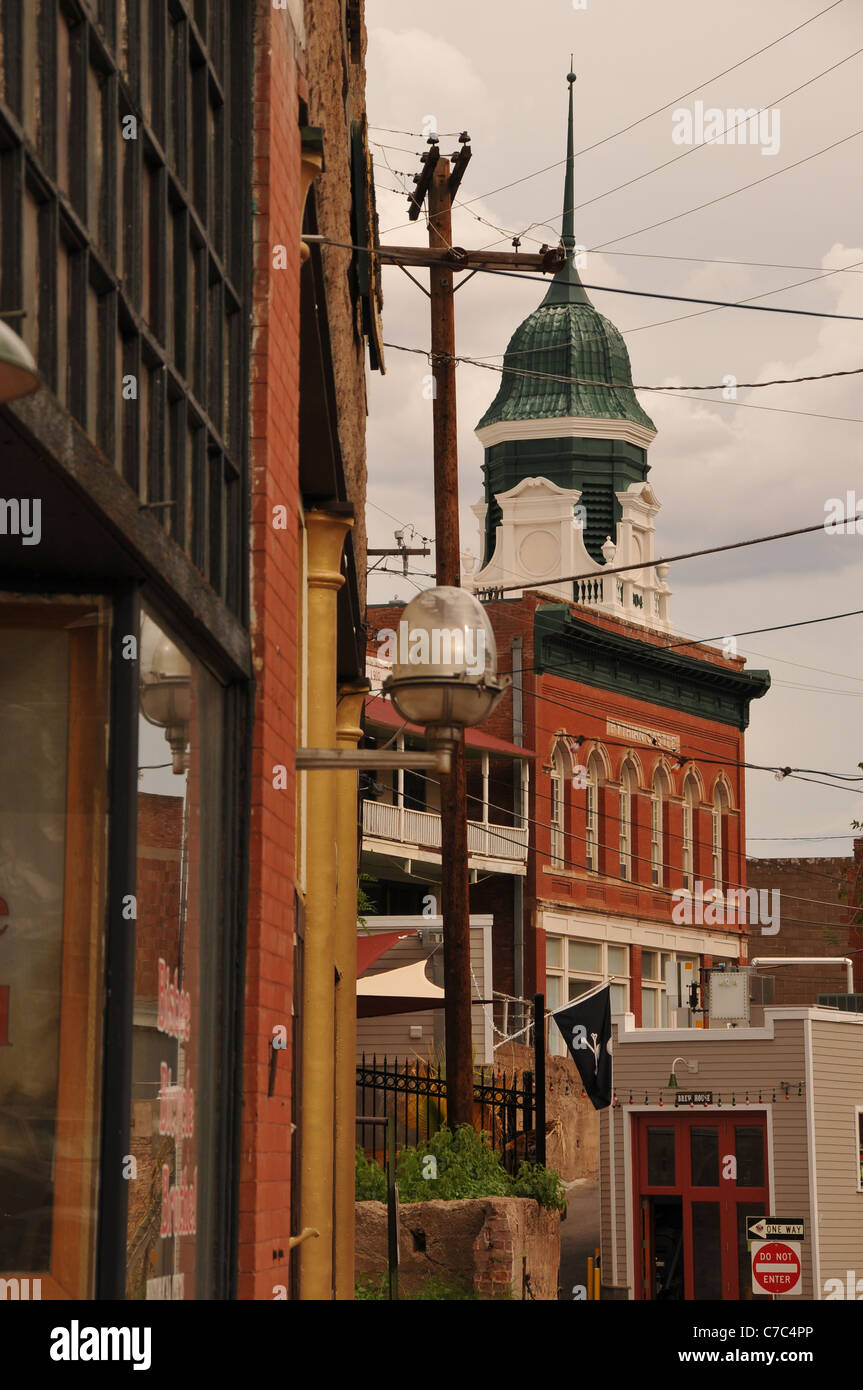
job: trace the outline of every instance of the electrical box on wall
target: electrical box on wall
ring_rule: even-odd
[[[708,972],[708,1009],[711,1025],[726,1023],[748,1024],[750,1020],[750,971],[744,970],[713,970]]]

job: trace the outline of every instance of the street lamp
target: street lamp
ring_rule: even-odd
[[[392,675],[383,682],[383,691],[390,695],[397,712],[407,721],[426,726],[431,746],[457,743],[464,728],[478,725],[490,716],[511,683],[511,676],[498,677],[496,640],[487,614],[477,599],[465,589],[443,585],[421,592],[405,608],[400,622]]]
[[[41,384],[34,359],[22,338],[6,324],[0,315],[0,402],[10,401],[30,394],[38,389]]]
[[[168,636],[163,636],[153,652],[149,671],[144,675],[140,695],[141,711],[148,722],[163,729],[172,752],[172,770],[175,775],[182,775],[187,769],[186,752],[191,714],[190,665]]]
[[[392,674],[382,686],[403,719],[426,726],[428,744],[451,757],[450,771],[441,777],[441,885],[444,934],[445,1035],[448,1121],[453,1127],[472,1121],[474,1092],[472,1055],[470,930],[466,791],[463,730],[488,718],[511,683],[511,677],[498,677],[496,644],[489,618],[477,599],[463,588],[442,585],[420,593],[405,608],[399,626]]]

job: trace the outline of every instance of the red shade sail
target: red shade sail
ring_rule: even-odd
[[[417,936],[417,931],[404,930],[395,932],[374,934],[367,936],[360,936],[357,940],[357,978],[362,977],[372,964],[399,942],[408,938]]]

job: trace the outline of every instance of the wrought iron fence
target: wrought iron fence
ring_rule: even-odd
[[[375,1146],[375,1129],[362,1117],[391,1116],[395,1120],[396,1148],[426,1144],[435,1133],[447,1123],[446,1082],[443,1068],[418,1059],[403,1062],[385,1057],[368,1059],[364,1053],[357,1072],[357,1142],[367,1152],[380,1158]],[[487,1133],[492,1148],[499,1154],[506,1169],[513,1173],[523,1158],[535,1158],[536,1093],[532,1071],[510,1072],[491,1066],[474,1068],[474,1125]]]

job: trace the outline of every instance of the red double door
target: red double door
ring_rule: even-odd
[[[766,1215],[769,1211],[766,1120],[762,1112],[718,1111],[693,1110],[682,1113],[634,1115],[636,1255],[636,1298],[651,1300],[732,1300],[753,1298],[746,1234],[746,1217]]]

